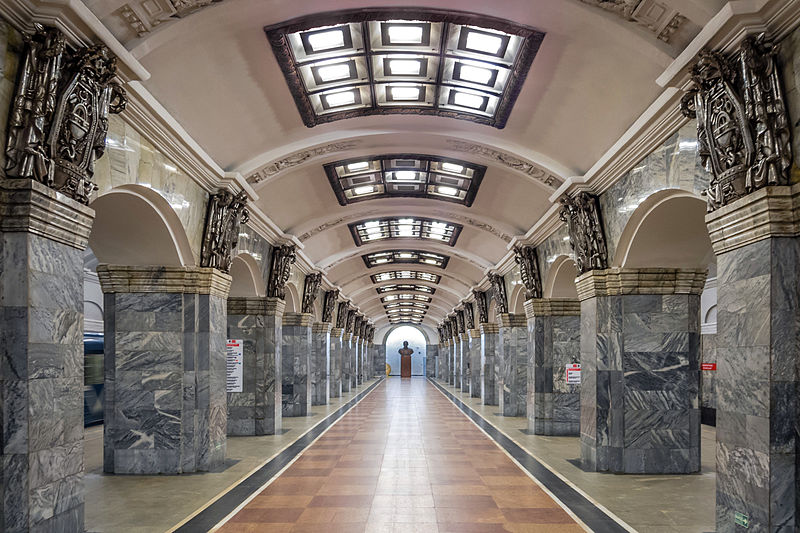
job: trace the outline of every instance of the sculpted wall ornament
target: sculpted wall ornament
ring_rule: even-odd
[[[336,304],[339,294],[339,289],[334,289],[326,292],[323,304],[322,322],[331,323],[333,322],[333,315]]]
[[[445,339],[444,333],[442,324],[437,327],[437,329],[439,340],[439,344],[443,344]]]
[[[542,298],[542,287],[540,273],[538,263],[538,256],[535,246],[526,245],[524,246],[514,246],[515,260],[520,268],[521,279],[526,289],[525,298],[527,300],[535,298]]]
[[[458,332],[461,333],[465,333],[465,319],[464,312],[463,310],[460,310],[456,311],[456,317],[458,328]]]
[[[782,90],[776,58],[778,47],[766,39],[764,34],[745,38],[739,50],[728,57],[718,52],[703,51],[691,74],[695,87],[684,95],[681,108],[684,115],[697,120],[699,155],[704,166],[713,174],[706,192],[709,213],[760,188],[772,185],[786,185],[790,183],[790,171],[792,163],[791,126]]]
[[[267,291],[267,296],[280,298],[281,300],[285,300],[285,286],[291,274],[291,267],[296,261],[296,253],[295,246],[291,245],[284,245],[273,249],[271,267],[269,281]]]
[[[451,149],[460,152],[468,153],[477,155],[493,161],[499,164],[525,174],[541,182],[552,189],[556,189],[563,184],[563,180],[542,168],[532,163],[509,154],[477,143],[451,139],[446,141]]]
[[[677,11],[662,2],[654,0],[579,0],[583,3],[597,7],[615,14],[624,19],[636,23],[650,31],[661,41],[669,43],[676,32],[689,20]],[[653,18],[653,13],[659,13],[659,18]]]
[[[366,332],[368,324],[367,322],[367,318],[364,316],[362,316],[360,326],[358,330],[359,332],[359,336],[362,340],[366,338]]]
[[[363,325],[363,317],[360,315],[355,315],[354,323],[353,328],[353,335],[357,337],[360,337],[362,325]]]
[[[348,314],[348,308],[349,306],[347,302],[340,302],[338,305],[336,321],[336,328],[345,330],[346,326]]]
[[[473,294],[475,298],[476,306],[478,310],[479,323],[488,323],[488,304],[486,292],[482,291],[473,290]]]
[[[597,196],[582,192],[574,197],[565,196],[561,201],[563,207],[559,215],[561,220],[567,223],[570,237],[570,245],[574,252],[578,272],[582,274],[590,270],[608,268],[607,250],[604,232],[601,220],[599,202]]]
[[[233,259],[233,251],[237,245],[240,225],[249,221],[249,213],[246,207],[247,197],[244,191],[235,195],[228,191],[220,189],[218,193],[210,195],[207,209],[201,253],[201,266],[215,268],[226,273],[230,272]]]
[[[472,302],[465,302],[464,307],[465,327],[470,330],[475,329],[474,310]]]
[[[449,318],[450,324],[450,329],[451,337],[457,337],[459,333],[459,330],[458,323],[456,315],[454,315]]]
[[[66,45],[64,34],[58,29],[35,24],[35,34],[24,36],[25,46],[8,121],[5,170],[7,177],[33,179],[84,204],[88,204],[90,194],[98,188],[93,182],[95,160],[103,155],[108,125],[108,115],[121,113],[127,105],[126,92],[116,80],[116,59],[105,46],[100,45],[73,50]]]
[[[375,327],[373,325],[369,325],[368,329],[367,330],[367,339],[370,343],[374,342]]]
[[[501,275],[494,273],[488,274],[488,278],[491,284],[497,308],[497,314],[508,314],[508,304],[505,286],[504,277]]]
[[[322,273],[310,273],[305,278],[302,305],[302,313],[314,313],[314,305],[322,279]]]
[[[136,0],[124,4],[111,14],[123,20],[138,37],[143,37],[162,24],[171,20],[183,18],[196,12],[205,7],[224,0],[161,0],[157,1],[147,0]],[[121,35],[119,31],[115,31],[115,36],[123,42],[127,42],[126,35]]]
[[[350,141],[336,142],[310,149],[297,152],[272,162],[261,168],[247,177],[249,183],[255,184],[270,178],[290,168],[300,165],[310,159],[328,154],[350,150],[358,146],[361,141],[354,140]]]
[[[348,306],[347,317],[346,322],[345,333],[353,333],[354,329],[355,322],[356,316],[356,311]]]

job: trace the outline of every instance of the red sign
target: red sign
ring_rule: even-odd
[[[708,371],[716,371],[716,363],[702,363],[701,366],[701,370]]]

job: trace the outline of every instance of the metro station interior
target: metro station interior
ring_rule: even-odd
[[[800,502],[800,0],[415,0],[0,0],[0,168],[0,397],[2,433],[0,532],[653,532],[798,532]]]

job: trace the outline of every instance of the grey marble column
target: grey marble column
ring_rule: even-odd
[[[351,347],[352,373],[353,385],[356,386],[362,383],[362,379],[361,372],[363,364],[361,360],[363,347],[360,336],[354,335],[351,341]]]
[[[718,262],[717,369],[716,531],[723,533],[743,531],[734,522],[737,513],[746,517],[751,531],[797,531],[799,526],[800,478],[798,474],[798,422],[800,418],[800,399],[798,395],[798,370],[800,327],[800,231],[800,186],[770,187],[755,192],[707,215],[706,220]]]
[[[381,344],[374,344],[373,361],[375,372],[374,376],[379,378],[385,376],[385,368],[386,362],[385,345]]]
[[[429,378],[435,378],[436,368],[436,355],[438,351],[438,345],[432,344],[427,344],[426,347],[425,376]]]
[[[312,396],[311,391],[310,375],[312,344],[312,329],[313,315],[309,313],[285,313],[283,317],[282,346],[282,417],[307,416],[310,412]]]
[[[228,339],[240,339],[244,341],[243,382],[243,391],[239,393],[227,392],[228,413],[227,426],[227,435],[272,435],[281,429],[281,387],[275,385],[281,382],[280,337],[276,345],[275,334],[280,335],[282,318],[285,302],[276,298],[229,298],[227,302],[228,310]]]
[[[352,333],[344,332],[342,339],[342,392],[350,392],[352,387],[355,386],[352,374],[353,369],[352,364]]]
[[[525,302],[528,331],[528,349],[531,363],[528,368],[528,401],[527,412],[529,433],[543,435],[576,436],[580,434],[580,384],[567,384],[566,366],[580,361],[580,304],[579,300],[559,299],[533,299]]]
[[[30,179],[0,180],[0,337],[2,404],[2,483],[0,487],[3,503],[0,526],[1,531],[84,531],[83,392],[83,258],[95,211]]]
[[[373,379],[375,376],[375,347],[374,342],[366,341],[366,345],[367,347],[365,352],[366,356],[366,379],[369,380]]]
[[[440,375],[439,379],[444,382],[447,383],[449,379],[450,367],[450,341],[448,338],[444,343],[440,345],[439,357],[440,359]]]
[[[460,341],[457,335],[450,339],[450,363],[449,384],[455,388],[460,385]]]
[[[500,321],[499,334],[499,342],[500,348],[495,365],[498,370],[496,378],[499,391],[499,401],[500,411],[503,416],[525,416],[527,404],[527,381],[529,361],[527,343],[528,339],[527,322],[524,315],[510,314],[502,314],[498,316]]]
[[[312,336],[311,369],[311,405],[328,405],[330,396],[329,381],[330,359],[330,338],[331,324],[328,322],[315,322],[312,326]]]
[[[493,323],[480,323],[481,339],[481,395],[484,405],[499,405],[499,389],[496,379],[496,361],[499,348],[499,329],[497,325]]]
[[[581,457],[585,470],[621,473],[696,473],[700,467],[699,354],[700,295],[706,278],[706,270],[614,268],[587,272],[575,281],[581,303]]]
[[[467,331],[469,338],[469,359],[470,363],[469,392],[471,397],[476,398],[481,398],[481,370],[482,366],[481,359],[481,333],[480,329],[473,329]]]
[[[470,355],[470,341],[469,332],[459,333],[459,341],[460,347],[459,351],[461,372],[459,378],[460,391],[461,390],[467,394],[469,391],[471,364]]]
[[[130,474],[181,473],[218,469],[224,463],[227,424],[226,366],[227,296],[230,284],[230,276],[210,268],[100,265],[97,271],[104,295],[105,349],[104,446],[104,470],[109,473]]]
[[[329,392],[330,398],[337,398],[342,396],[342,376],[343,354],[344,350],[342,340],[343,329],[332,327],[330,335],[330,362],[329,381],[330,379]]]

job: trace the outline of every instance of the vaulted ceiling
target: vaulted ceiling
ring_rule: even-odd
[[[244,175],[258,194],[257,204],[284,232],[299,237],[309,258],[378,325],[388,320],[377,286],[416,282],[436,288],[424,318],[431,326],[441,320],[507,252],[511,239],[528,231],[552,205],[549,198],[567,178],[584,174],[662,91],[654,81],[725,2],[718,0],[507,0],[500,2],[418,0],[419,9],[455,11],[506,20],[544,35],[503,128],[447,116],[416,114],[377,114],[344,119],[307,127],[264,29],[289,20],[339,10],[393,8],[398,1],[333,0],[194,0],[83,0],[86,4],[152,75],[143,84],[221,167]],[[389,154],[417,154],[459,161],[486,168],[471,204],[451,201],[448,181],[428,183],[430,195],[381,195],[361,201],[341,202],[324,166],[331,163],[368,161]],[[394,238],[356,241],[350,225],[392,218],[399,221],[428,220],[461,227],[454,246],[440,239],[418,239],[403,229]],[[393,250],[425,252],[449,256],[445,269],[433,264],[378,264],[369,268],[362,255]],[[397,271],[412,271],[436,275],[439,283],[402,279],[375,282],[373,275]]]

